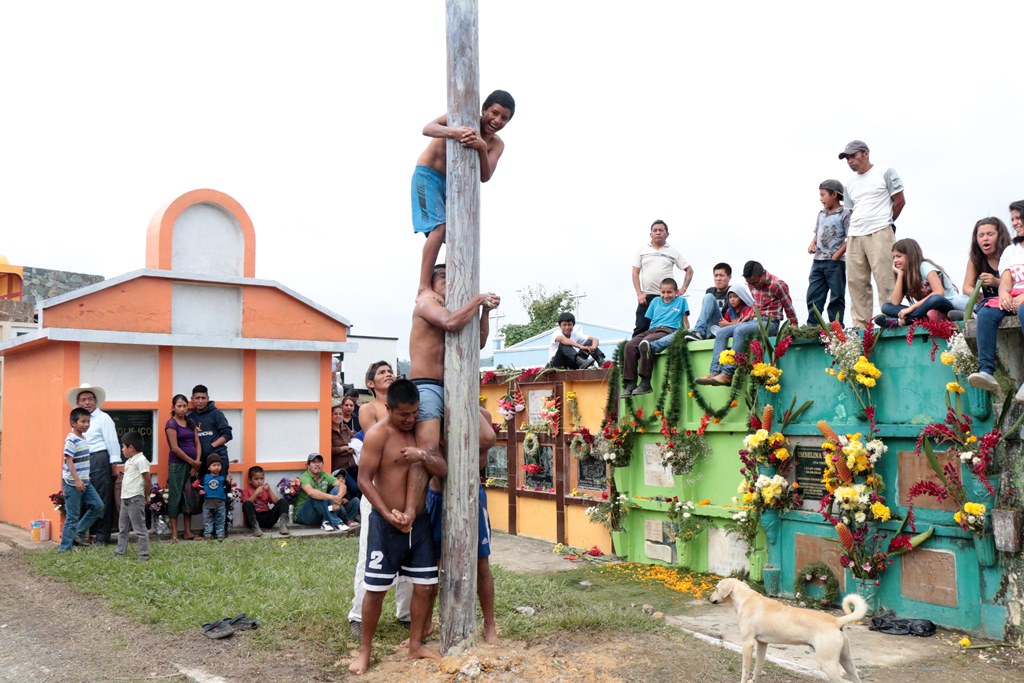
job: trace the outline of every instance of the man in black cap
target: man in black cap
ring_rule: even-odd
[[[808,311],[807,324],[816,326],[815,307],[822,315],[826,315],[826,297],[831,294],[827,312],[827,320],[838,320],[842,325],[845,308],[846,268],[844,257],[847,247],[846,241],[850,223],[851,210],[843,206],[844,188],[838,180],[828,179],[819,184],[819,194],[823,209],[818,213],[815,232],[807,251],[814,256],[806,298]]]
[[[894,242],[895,224],[905,205],[903,182],[893,168],[882,170],[871,164],[869,147],[862,141],[853,139],[839,155],[839,159],[845,159],[854,175],[846,181],[844,204],[852,210],[846,255],[847,275],[851,298],[851,308],[854,324],[859,327],[866,327],[873,311],[871,278],[873,274],[878,291],[879,306],[888,301],[894,285],[891,250]]]

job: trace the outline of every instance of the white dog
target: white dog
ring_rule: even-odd
[[[808,644],[815,650],[821,668],[832,683],[839,683],[843,680],[841,666],[855,683],[861,683],[850,653],[848,639],[842,629],[847,624],[862,618],[867,614],[867,604],[861,596],[854,594],[846,596],[842,603],[846,616],[836,617],[823,612],[787,606],[761,595],[737,579],[727,578],[720,581],[709,599],[713,603],[732,601],[737,612],[742,643],[742,672],[741,683],[746,683],[750,669],[752,650],[757,645],[756,661],[753,672],[753,683],[758,682],[768,644]]]

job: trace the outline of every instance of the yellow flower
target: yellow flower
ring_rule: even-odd
[[[834,369],[830,367],[831,368],[826,368],[825,371],[826,373],[832,376],[836,376],[838,374],[837,373]]]
[[[693,391],[689,391],[688,393],[688,397],[692,398],[694,397],[694,393]]]
[[[976,442],[978,440],[976,436],[972,435],[968,435],[965,440],[966,445],[967,444],[972,444]]]
[[[757,501],[757,493],[748,492],[743,495],[743,503],[746,505],[750,505]]]
[[[945,365],[954,365],[954,353],[947,351],[941,353],[940,358],[941,362]]]
[[[964,520],[964,516],[962,512],[958,510],[954,515],[954,519],[957,524],[963,524]]]
[[[721,352],[719,359],[719,363],[722,365],[736,365],[735,350],[728,349]]]
[[[784,461],[789,458],[789,451],[785,448],[780,448],[775,451],[775,455],[777,460]]]
[[[889,520],[891,516],[891,512],[889,508],[880,502],[876,502],[871,505],[871,512],[876,519],[883,522]]]
[[[782,386],[778,384],[769,384],[765,386],[765,389],[774,394],[779,392]]]
[[[965,392],[965,390],[958,382],[954,381],[946,384],[946,391],[952,393],[957,394],[961,394]]]
[[[837,377],[836,375],[838,381],[842,382],[846,380],[845,371],[839,371],[837,375]]]
[[[965,636],[959,641],[959,645],[966,648],[971,646],[971,642],[969,638]]]
[[[964,505],[964,511],[969,515],[977,517],[983,516],[986,511],[986,506],[980,503],[966,502]]]
[[[862,374],[856,374],[856,381],[861,384],[869,388],[876,386],[876,381],[869,376]]]

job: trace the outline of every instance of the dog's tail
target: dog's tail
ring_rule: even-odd
[[[866,601],[858,594],[852,594],[845,596],[842,602],[842,606],[846,615],[838,619],[839,628],[843,628],[847,624],[858,620],[862,618],[867,614],[868,608]]]

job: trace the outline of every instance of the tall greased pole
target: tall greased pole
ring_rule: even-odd
[[[473,321],[457,332],[447,332],[445,342],[445,425],[447,441],[448,474],[444,489],[444,521],[442,543],[442,571],[440,577],[440,633],[442,654],[456,654],[474,645],[476,625],[476,584],[479,467],[479,321],[475,315]],[[479,290],[479,205],[480,177],[478,152],[449,138],[447,144],[446,262],[447,266],[446,305],[451,312],[465,305]],[[480,128],[478,40],[478,13],[476,0],[447,0],[448,127]]]

